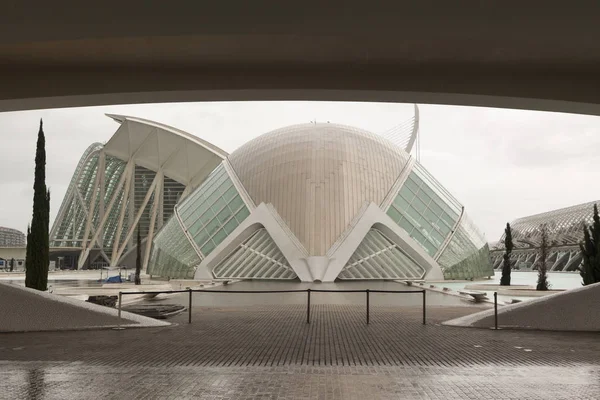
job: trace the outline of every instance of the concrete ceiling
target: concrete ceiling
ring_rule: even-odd
[[[600,23],[600,2],[588,0],[569,2],[555,0],[421,1],[306,0],[295,2],[269,0],[214,2],[192,1],[105,0],[101,2],[42,1],[28,2],[9,0],[0,13],[0,111],[37,108],[166,101],[222,100],[352,100],[463,104],[538,109],[600,114]]]

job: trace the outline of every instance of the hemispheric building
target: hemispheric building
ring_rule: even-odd
[[[312,123],[289,126],[265,134],[248,142],[230,154],[197,137],[165,125],[133,117],[108,115],[121,125],[106,144],[93,144],[86,151],[78,165],[51,232],[51,246],[76,251],[78,268],[92,268],[102,265],[133,265],[138,229],[143,243],[143,267],[149,274],[175,278],[218,279],[259,279],[315,281],[382,279],[466,279],[492,276],[493,272],[487,243],[466,214],[464,208],[410,153],[418,131],[418,117],[414,118],[409,133],[399,145],[381,136],[353,127],[327,123]]]

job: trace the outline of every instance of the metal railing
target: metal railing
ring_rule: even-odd
[[[366,307],[366,323],[370,325],[370,293],[377,293],[412,294],[422,293],[422,323],[426,326],[426,290],[392,290],[364,289],[360,290],[352,289],[345,290],[311,289],[281,290],[259,290],[255,291],[245,290],[229,290],[207,289],[188,289],[182,290],[143,291],[129,292],[119,292],[118,301],[118,309],[119,327],[121,326],[122,300],[122,295],[166,294],[189,293],[188,318],[188,323],[191,324],[192,320],[192,293],[218,293],[241,294],[262,294],[285,293],[307,293],[307,300],[306,323],[310,325],[311,293],[365,293]]]
[[[497,296],[497,292],[494,292],[494,310],[495,330],[498,330],[498,309]]]

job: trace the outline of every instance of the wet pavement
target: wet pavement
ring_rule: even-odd
[[[311,309],[311,324],[306,324],[306,305],[299,304],[198,307],[194,309],[192,324],[187,324],[187,314],[172,319],[177,325],[164,328],[12,334],[0,335],[0,398],[4,399],[189,398],[232,399],[268,398],[291,399],[365,399],[369,398],[474,399],[600,399],[600,341],[597,334],[471,329],[442,326],[439,322],[473,312],[473,308],[462,306],[428,306],[427,325],[422,325],[421,307],[372,306],[370,325],[366,325],[364,305],[317,303]]]

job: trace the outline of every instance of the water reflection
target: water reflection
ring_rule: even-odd
[[[45,384],[44,380],[45,376],[45,369],[35,368],[28,371],[27,376],[27,381],[28,385],[27,387],[28,399],[33,399],[35,400],[44,398],[45,390]]]

